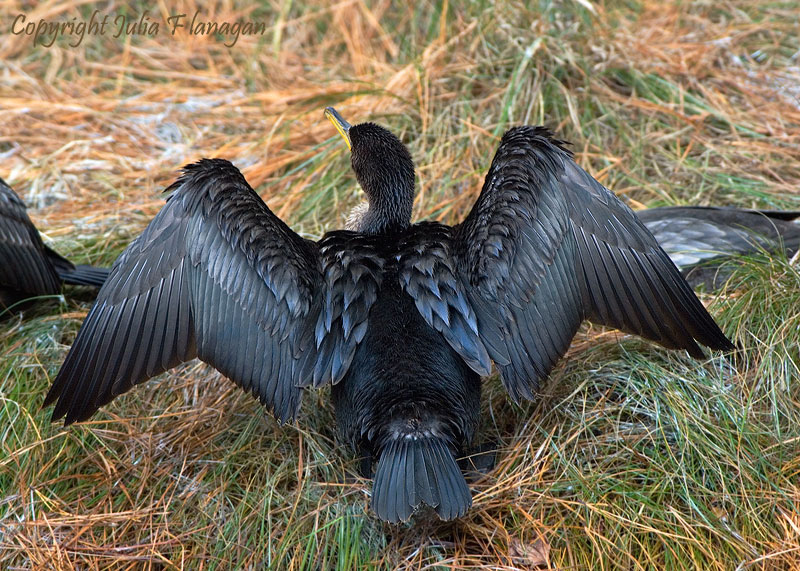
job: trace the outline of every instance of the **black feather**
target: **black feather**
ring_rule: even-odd
[[[373,488],[372,507],[378,517],[392,523],[406,522],[421,506],[426,505],[435,509],[440,518],[448,520],[464,515],[472,502],[469,489],[445,440],[432,436],[412,437],[407,434],[390,439],[381,451]]]

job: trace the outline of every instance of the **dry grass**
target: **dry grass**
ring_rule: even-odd
[[[499,136],[510,124],[545,123],[573,143],[579,162],[634,205],[707,204],[797,208],[800,156],[800,34],[793,2],[549,1],[505,4],[430,2],[415,10],[385,1],[273,2],[256,8],[239,1],[142,3],[140,7],[67,1],[0,4],[4,27],[20,13],[53,20],[100,13],[148,14],[163,25],[159,36],[87,37],[80,46],[33,47],[31,36],[0,36],[0,174],[25,197],[39,226],[56,247],[78,261],[109,264],[164,203],[161,192],[182,165],[205,156],[226,157],[238,165],[273,210],[309,237],[338,226],[358,197],[345,149],[321,114],[325,105],[336,105],[350,121],[374,120],[390,127],[407,142],[418,165],[417,217],[457,221],[473,203]],[[486,383],[483,436],[503,446],[497,467],[474,485],[475,506],[463,520],[392,529],[367,514],[369,483],[356,479],[352,459],[339,455],[327,393],[309,393],[299,423],[281,428],[249,398],[205,366],[190,363],[121,397],[88,422],[63,431],[39,405],[85,313],[89,299],[52,302],[1,324],[0,390],[0,566],[7,568],[257,568],[266,565],[287,569],[412,568],[707,569],[800,568],[800,316],[800,274],[787,260],[744,262],[729,293],[707,301],[726,329],[748,349],[739,363],[716,357],[704,364],[590,327],[582,332],[538,403],[519,408],[508,403],[498,382]],[[202,19],[267,21],[267,33],[226,48],[220,39],[167,33],[164,15],[199,11]]]

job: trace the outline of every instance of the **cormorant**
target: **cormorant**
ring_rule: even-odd
[[[543,127],[516,127],[505,133],[472,212],[455,227],[433,222],[410,224],[416,171],[404,143],[386,129],[370,122],[351,126],[330,107],[325,112],[350,147],[352,168],[368,202],[349,221],[350,230],[331,231],[316,243],[302,238],[274,215],[229,161],[208,158],[185,167],[164,207],[144,231],[117,260],[44,402],[58,401],[52,415],[69,423],[86,419],[101,406],[146,379],[197,356],[252,393],[283,422],[296,416],[303,386],[332,384],[338,428],[345,441],[370,464],[377,460],[371,504],[378,517],[391,522],[405,521],[424,503],[445,520],[465,514],[472,497],[455,459],[473,439],[479,417],[480,377],[490,373],[493,360],[512,399],[531,398],[568,347],[583,319],[613,326],[702,358],[698,343],[720,350],[733,348],[666,255],[632,211],[575,163],[569,151]]]
[[[44,244],[37,230],[27,214],[25,205],[10,186],[0,179],[0,314],[11,306],[28,298],[59,293],[62,283],[74,285],[102,286],[110,270],[84,265],[76,266]]]
[[[800,211],[751,210],[726,207],[665,207],[636,211],[638,216],[679,269],[692,287],[703,286],[708,290],[721,288],[732,273],[720,266],[733,256],[750,254],[760,251],[774,252],[783,251],[790,256],[800,249],[800,225],[791,222],[800,216]]]

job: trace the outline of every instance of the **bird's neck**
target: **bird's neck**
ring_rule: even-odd
[[[368,202],[364,202],[355,207],[348,217],[346,228],[367,234],[390,234],[402,231],[409,227],[411,218],[413,202],[413,194],[409,196],[389,193],[376,196],[369,196]]]

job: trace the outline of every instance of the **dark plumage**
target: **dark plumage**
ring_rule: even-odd
[[[782,250],[791,256],[800,249],[800,225],[792,222],[800,216],[800,211],[785,211],[751,210],[722,207],[665,207],[638,211],[637,215],[654,236],[693,287],[702,285],[707,289],[720,289],[730,276],[730,268],[723,267],[724,262],[734,256],[751,254],[758,251],[777,252]]]
[[[462,515],[471,504],[470,493],[455,460],[472,441],[479,417],[480,375],[489,375],[493,360],[511,397],[530,398],[564,352],[585,317],[702,356],[698,343],[717,349],[733,348],[649,232],[626,206],[573,162],[570,153],[543,128],[519,127],[505,133],[475,206],[462,224],[452,227],[432,222],[410,225],[415,169],[405,146],[385,128],[369,123],[351,127],[331,108],[326,113],[352,149],[352,166],[369,202],[349,220],[350,230],[329,232],[317,243],[300,238],[269,210],[233,165],[223,160],[203,160],[185,168],[164,208],[116,262],[45,401],[57,401],[53,418],[66,417],[66,423],[84,419],[129,387],[196,355],[257,396],[281,421],[293,418],[300,403],[300,386],[332,384],[339,431],[346,443],[362,456],[366,472],[376,460],[372,506],[378,516],[390,522],[406,521],[419,506],[428,505],[444,520]]]
[[[45,245],[27,213],[24,203],[4,181],[0,178],[0,312],[26,299],[60,292],[61,284],[102,286],[108,274],[108,270],[85,265],[76,266]]]

